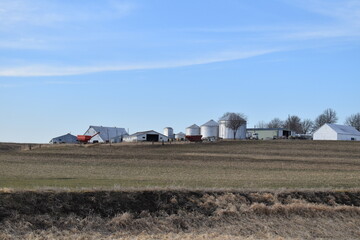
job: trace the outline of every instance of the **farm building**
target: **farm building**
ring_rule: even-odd
[[[185,137],[186,137],[185,133],[181,132],[180,132],[176,134],[175,135],[175,139],[178,141],[185,141]]]
[[[205,123],[206,124],[201,125],[200,134],[201,134],[203,139],[212,138],[218,138],[219,134],[219,124],[213,120],[211,120]]]
[[[295,135],[295,132],[292,131],[288,129],[282,128],[248,128],[247,131],[248,136],[251,138],[251,137],[256,138],[261,140],[265,140],[283,138],[287,138]]]
[[[343,140],[356,141],[360,141],[360,132],[358,131],[353,127],[344,125],[332,124],[325,124],[313,133],[313,140]]]
[[[200,134],[200,127],[198,125],[194,124],[186,128],[186,136],[199,136]]]
[[[174,133],[173,128],[169,127],[165,127],[164,130],[164,135],[168,137],[170,139],[174,139],[175,135],[174,137]]]
[[[150,131],[138,132],[128,136],[124,137],[123,140],[125,142],[143,142],[147,141],[152,142],[164,141],[168,141],[169,139],[168,137],[155,131],[151,130]]]
[[[86,131],[84,135],[91,135],[91,136],[99,132],[99,134],[93,137],[90,141],[91,142],[98,142],[100,143],[113,141],[111,142],[121,142],[124,137],[128,135],[127,131],[123,128],[112,127],[94,126],[90,126],[88,130]]]
[[[51,144],[68,143],[78,143],[77,141],[77,137],[69,133],[68,134],[53,138],[54,139],[51,139],[49,143]]]
[[[226,124],[229,120],[229,116],[225,116],[227,117],[224,117],[219,120],[219,138],[224,139],[234,139],[234,131],[226,126]],[[239,129],[236,132],[235,139],[245,139],[246,137],[246,123],[242,125],[241,125]]]

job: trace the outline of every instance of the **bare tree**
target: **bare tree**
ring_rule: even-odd
[[[282,128],[284,124],[284,122],[278,118],[274,118],[274,119],[270,121],[267,125],[268,128]]]
[[[301,123],[301,132],[299,132],[303,134],[307,134],[311,133],[311,131],[313,128],[314,123],[313,122],[311,119],[304,119]]]
[[[297,132],[295,133],[300,133],[302,130],[301,120],[298,116],[294,115],[295,116],[289,116],[287,120],[285,121],[284,126],[285,127],[292,131]]]
[[[263,121],[259,121],[256,125],[257,128],[266,128],[267,126],[267,124]]]
[[[346,118],[345,124],[353,127],[359,131],[360,131],[360,113],[356,113],[358,114],[354,114]]]
[[[220,119],[221,120],[225,120],[226,122],[225,124],[227,128],[229,128],[233,130],[233,135],[235,141],[236,138],[236,134],[238,130],[242,125],[246,123],[246,117],[244,114],[240,113],[235,113],[227,112],[229,113],[225,113]]]
[[[331,124],[332,123],[336,123],[338,119],[336,112],[336,111],[330,108],[327,109],[315,119],[314,128],[314,130],[316,130],[320,128],[322,126],[327,123]]]

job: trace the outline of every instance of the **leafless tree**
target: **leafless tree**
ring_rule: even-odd
[[[345,124],[351,126],[355,128],[359,131],[360,131],[360,113],[356,113],[358,114],[354,114],[346,118]]]
[[[311,131],[313,128],[314,123],[313,122],[311,119],[304,119],[301,123],[301,132],[299,132],[303,134],[307,134],[311,133]]]
[[[336,111],[330,108],[327,109],[315,119],[314,128],[314,130],[316,130],[320,128],[322,126],[327,123],[331,124],[332,123],[336,123],[338,119],[336,112]]]
[[[257,128],[266,128],[267,126],[267,124],[263,121],[259,121],[256,125]]]
[[[289,116],[287,120],[285,121],[284,126],[286,128],[297,133],[300,133],[302,130],[301,120],[298,116],[294,115],[295,116]]]
[[[226,122],[226,127],[232,129],[233,131],[234,141],[236,138],[236,134],[238,130],[242,125],[246,123],[246,117],[244,114],[240,113],[235,113],[227,112],[229,113],[225,113],[220,119],[224,119]]]
[[[284,122],[278,118],[274,118],[274,119],[270,121],[267,125],[268,128],[282,128],[284,124]]]

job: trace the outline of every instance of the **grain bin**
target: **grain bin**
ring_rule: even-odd
[[[206,138],[218,138],[219,128],[219,124],[213,120],[210,120],[201,126],[201,134],[203,139]]]
[[[194,124],[195,125],[192,125],[187,128],[186,129],[186,136],[196,136],[200,135],[200,127],[198,125]]]
[[[165,127],[164,130],[164,135],[168,137],[170,139],[174,139],[174,137],[173,128],[169,127]]]
[[[175,139],[179,141],[184,141],[185,139],[185,135],[186,137],[185,133],[181,132],[180,132],[176,134],[175,135]]]
[[[219,138],[226,139],[234,139],[234,131],[226,126],[226,125],[229,120],[229,116],[227,116],[225,117],[220,119],[219,122]],[[244,124],[240,126],[238,130],[236,132],[235,139],[246,139],[246,121]]]

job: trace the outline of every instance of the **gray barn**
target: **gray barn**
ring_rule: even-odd
[[[69,133],[68,134],[53,138],[54,139],[51,139],[49,143],[52,144],[69,143],[78,143],[77,138],[77,137]]]

